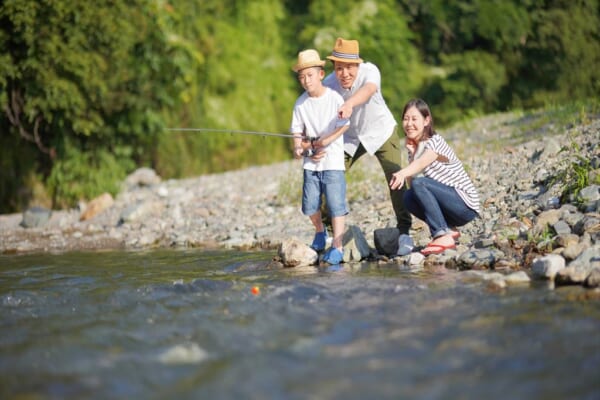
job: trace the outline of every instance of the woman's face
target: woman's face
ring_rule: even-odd
[[[407,138],[417,143],[422,140],[424,133],[425,127],[429,125],[430,121],[429,116],[425,118],[419,111],[416,107],[410,107],[405,113],[403,119],[403,128]]]

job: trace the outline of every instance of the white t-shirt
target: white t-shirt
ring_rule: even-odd
[[[354,107],[352,115],[350,118],[351,123],[350,127],[344,135],[344,147],[346,152],[351,155],[354,155],[360,143],[362,143],[367,152],[372,155],[387,141],[394,131],[397,124],[391,112],[387,106],[381,92],[381,76],[379,70],[374,64],[368,62],[359,64],[357,76],[351,89],[345,89],[341,87],[334,73],[329,74],[323,81],[324,85],[330,87],[340,94],[345,100],[352,96],[355,92],[367,83],[372,82],[377,86],[377,90],[366,103],[359,106]]]
[[[324,94],[318,97],[310,97],[306,91],[296,100],[293,110],[290,132],[295,135],[304,134],[308,137],[313,138],[323,138],[331,134],[338,128],[350,124],[349,119],[338,119],[338,111],[344,101],[340,95],[326,86]],[[316,162],[305,156],[303,165],[304,169],[316,171],[335,170],[345,170],[344,153],[344,136],[343,134],[323,149],[327,152],[324,158]]]

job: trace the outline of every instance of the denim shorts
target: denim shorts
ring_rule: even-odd
[[[348,210],[346,200],[346,184],[344,171],[340,170],[312,171],[304,169],[303,185],[302,208],[303,214],[309,216],[319,211],[321,207],[321,195],[324,194],[328,210],[331,217],[343,216],[348,214]]]

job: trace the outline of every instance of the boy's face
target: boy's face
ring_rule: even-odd
[[[319,67],[311,67],[300,70],[297,75],[299,81],[303,88],[309,93],[313,91],[321,85],[321,81],[324,76],[324,70]]]
[[[350,89],[355,81],[358,71],[359,64],[355,63],[349,63],[345,62],[335,61],[334,64],[334,71],[337,79],[341,87],[345,89]]]

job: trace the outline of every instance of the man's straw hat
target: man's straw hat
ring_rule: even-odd
[[[296,65],[292,66],[292,71],[297,72],[303,69],[311,67],[324,67],[326,61],[320,59],[319,53],[313,49],[308,49],[298,53],[298,57]]]
[[[359,56],[359,44],[357,40],[346,40],[341,38],[337,38],[334,48],[331,55],[325,58],[333,61],[337,61],[349,63],[362,63],[363,61]]]

